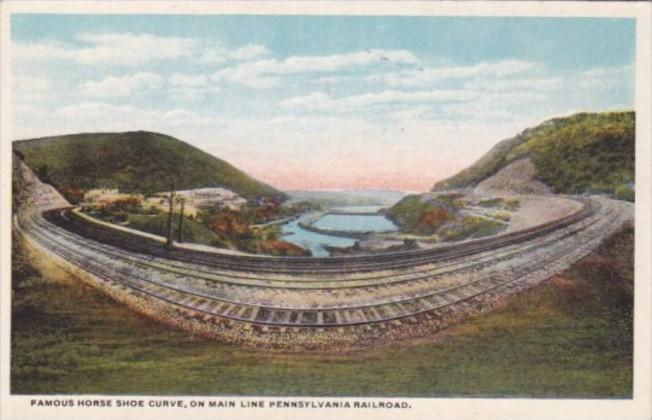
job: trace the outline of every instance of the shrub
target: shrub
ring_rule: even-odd
[[[615,191],[614,191],[616,199],[628,201],[633,202],[635,201],[635,191],[632,187],[625,185],[621,185],[617,187],[616,187]]]
[[[482,200],[478,202],[478,206],[484,207],[487,208],[492,208],[501,207],[503,203],[503,199],[499,198],[493,198],[495,199],[490,199]]]
[[[512,211],[517,210],[519,207],[520,209],[520,203],[518,199],[512,198],[508,198],[504,200],[504,202],[507,208]]]
[[[509,212],[501,211],[499,211],[493,214],[494,218],[495,218],[502,221],[507,222],[511,219],[511,216]]]
[[[417,233],[424,234],[431,234],[435,232],[439,227],[449,220],[449,213],[443,208],[436,208],[422,214],[414,229]]]

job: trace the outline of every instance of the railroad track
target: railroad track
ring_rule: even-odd
[[[400,253],[413,265],[395,264],[396,255],[381,256],[379,260],[369,257],[330,259],[344,261],[370,284],[360,285],[356,294],[366,296],[367,302],[357,303],[359,296],[336,305],[313,308],[288,307],[278,302],[274,305],[239,300],[203,293],[189,279],[218,283],[227,282],[228,277],[205,277],[176,272],[169,266],[161,265],[161,261],[167,259],[158,252],[146,253],[152,246],[138,247],[138,253],[115,248],[101,234],[98,242],[87,237],[97,230],[84,230],[69,217],[59,211],[47,213],[46,220],[41,220],[37,214],[25,221],[24,234],[49,251],[93,274],[102,281],[127,292],[147,296],[183,309],[228,321],[268,327],[313,328],[348,327],[371,325],[379,326],[423,315],[433,314],[455,305],[462,305],[475,299],[528,281],[528,277],[572,256],[576,258],[590,251],[598,240],[622,221],[617,217],[610,218],[611,207],[596,216],[601,207],[585,199],[579,211],[556,222],[496,238],[492,252],[489,241],[479,240],[427,252]],[[282,259],[282,269],[271,272],[303,276],[300,280],[275,277],[276,288],[291,289],[298,282],[305,287],[311,282],[306,275],[332,276],[342,272],[320,259],[308,272],[305,259]],[[535,263],[497,267],[474,274],[471,270],[489,263],[536,256]],[[467,280],[449,287],[432,287],[438,279],[464,270],[468,271]],[[206,273],[214,273],[222,264],[222,256],[210,258],[202,254],[200,259],[192,261],[193,266],[203,266]],[[421,287],[420,293],[396,293],[390,297],[378,297],[379,288],[395,289],[410,282]],[[253,260],[236,256],[246,267],[227,264],[225,269],[240,273],[249,269],[260,275],[268,271],[258,270],[260,258],[251,266],[246,265]],[[245,278],[230,286],[244,289],[269,288],[270,284],[257,284]],[[187,261],[185,252],[168,260],[177,267]],[[163,277],[173,274],[180,276],[176,281],[166,283],[155,277],[157,272]],[[351,289],[352,278],[336,280],[346,290]],[[96,254],[123,261],[113,266],[103,258],[93,258]],[[375,268],[383,273],[380,280],[369,273]],[[287,270],[291,260],[300,265],[298,270]],[[458,260],[481,256],[465,264]],[[410,268],[437,265],[438,267],[416,270]],[[398,278],[388,283],[377,283],[393,277]],[[296,293],[309,293],[314,291],[301,289]],[[408,271],[391,274],[387,270]]]
[[[53,241],[64,239],[83,248],[87,248],[109,255],[114,259],[122,259],[142,268],[160,269],[203,280],[219,282],[241,286],[251,286],[273,288],[305,288],[316,289],[353,288],[366,287],[372,285],[389,285],[421,280],[454,273],[463,270],[467,270],[488,263],[507,259],[531,250],[545,246],[565,236],[573,234],[585,226],[580,226],[558,231],[553,235],[546,236],[531,240],[525,245],[517,244],[495,250],[474,254],[474,258],[461,263],[456,261],[439,264],[435,267],[416,268],[407,272],[381,273],[375,273],[371,276],[368,272],[358,273],[355,277],[337,278],[328,273],[328,281],[320,280],[318,276],[302,277],[298,278],[294,277],[251,277],[243,276],[238,272],[223,274],[199,265],[188,266],[174,261],[161,258],[142,255],[135,256],[128,252],[109,246],[82,238],[59,228],[54,231],[53,227],[46,222],[35,219],[34,225],[44,231],[50,231]]]
[[[62,228],[87,238],[106,244],[116,246],[129,251],[183,262],[197,264],[223,270],[266,273],[293,274],[313,274],[317,272],[344,273],[387,270],[424,265],[467,256],[481,252],[520,243],[557,230],[575,223],[592,215],[596,210],[595,205],[587,199],[575,199],[581,203],[581,209],[563,218],[524,230],[507,234],[448,245],[432,249],[405,251],[367,256],[330,257],[324,258],[302,257],[279,257],[227,255],[165,247],[153,239],[139,237],[135,240],[134,235],[99,225],[92,225],[70,212],[64,219],[60,210],[52,210],[42,214],[46,220]]]

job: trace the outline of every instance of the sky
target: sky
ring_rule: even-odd
[[[18,14],[11,17],[12,119],[14,139],[21,139],[79,132],[149,130],[172,135],[233,164],[258,179],[285,190],[308,189],[386,188],[420,192],[473,163],[497,142],[549,118],[581,111],[634,109],[635,23],[633,19],[585,18],[407,17],[373,16],[104,15]]]

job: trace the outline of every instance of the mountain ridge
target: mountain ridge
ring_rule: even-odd
[[[635,118],[634,111],[611,111],[595,113],[582,112],[563,117],[557,117],[525,130],[513,137],[500,141],[478,160],[460,172],[435,184],[431,191],[440,191],[474,188],[511,164],[521,159],[529,159],[536,169],[533,179],[544,184],[555,193],[579,194],[584,193],[630,194],[626,189],[632,187],[634,180]]]
[[[59,189],[69,198],[79,189],[106,188],[117,188],[125,192],[149,193],[168,190],[172,187],[176,189],[189,189],[207,187],[222,187],[230,189],[248,199],[265,198],[286,199],[285,193],[250,176],[229,163],[179,139],[162,133],[141,130],[120,132],[82,133],[17,140],[12,143],[13,149],[39,176]]]

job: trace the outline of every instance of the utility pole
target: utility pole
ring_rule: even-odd
[[[183,228],[184,208],[185,200],[182,196],[179,200],[181,203],[181,207],[179,219],[178,234],[178,242],[180,243],[182,242],[183,234]]]
[[[167,246],[173,246],[172,231],[172,224],[174,200],[175,195],[174,187],[172,187],[170,191],[168,199],[169,203],[169,213],[168,217],[167,236]]]

